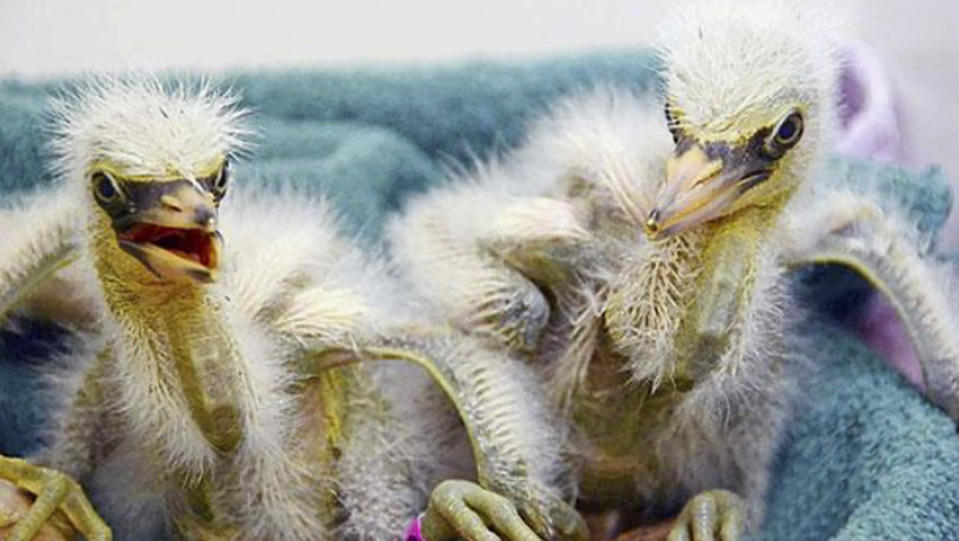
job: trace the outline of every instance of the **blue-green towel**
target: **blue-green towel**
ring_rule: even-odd
[[[223,82],[241,91],[262,134],[251,160],[237,168],[240,181],[293,181],[327,194],[343,211],[345,226],[368,242],[376,242],[385,213],[399,208],[408,196],[440,180],[446,166],[469,164],[473,159],[502,151],[519,141],[530,118],[540,113],[558,96],[585,89],[598,82],[613,82],[650,90],[655,86],[653,62],[644,52],[628,51],[522,63],[472,63],[428,68],[261,72],[228,76]],[[953,423],[845,330],[838,321],[854,317],[868,291],[854,276],[831,269],[807,271],[797,279],[797,291],[814,306],[812,320],[796,323],[819,342],[809,354],[821,368],[804,383],[804,396],[777,459],[765,523],[757,539],[930,539],[959,539],[959,443]],[[21,454],[37,443],[35,429],[43,417],[43,404],[37,400],[37,366],[63,345],[57,330],[21,321],[21,332],[0,331],[0,453]],[[42,113],[46,97],[64,82],[33,84],[0,81],[0,197],[52,181],[44,168]],[[868,183],[900,202],[924,234],[934,237],[951,207],[947,183],[935,168],[917,176],[897,169],[836,159],[830,164],[835,182]]]

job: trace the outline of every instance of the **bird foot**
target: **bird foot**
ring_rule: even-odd
[[[89,541],[106,541],[112,539],[111,531],[93,509],[79,484],[68,476],[58,471],[29,464],[24,460],[0,456],[0,533],[6,541],[44,540],[48,541],[72,539],[79,533]],[[25,491],[35,496],[33,502]]]
[[[738,541],[742,537],[746,515],[745,503],[740,496],[725,490],[714,490],[700,493],[691,499],[680,513],[667,538],[668,541],[710,541],[714,540],[727,541]]]
[[[422,530],[427,541],[449,541],[462,538],[473,540],[536,541],[543,539],[586,540],[585,525],[573,509],[568,509],[573,515],[558,517],[564,513],[551,513],[551,520],[558,519],[554,526],[549,526],[540,519],[524,518],[528,515],[517,507],[507,498],[467,481],[447,480],[438,485],[431,495],[429,506],[422,520]]]
[[[30,495],[18,489],[16,485],[4,480],[0,480],[0,539],[12,539],[11,535],[14,526],[26,516],[33,501]],[[75,537],[76,533],[62,513],[55,513],[51,518],[50,522],[43,524],[34,537],[32,541],[66,541]]]

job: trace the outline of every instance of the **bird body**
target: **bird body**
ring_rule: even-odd
[[[11,539],[28,539],[59,509],[86,538],[104,539],[111,535],[95,511],[107,517],[121,538],[338,539],[384,539],[395,535],[426,503],[430,489],[454,471],[508,491],[507,498],[468,482],[440,483],[433,491],[423,524],[435,539],[487,535],[493,526],[516,541],[554,534],[577,536],[578,517],[565,503],[554,459],[553,432],[542,408],[523,390],[524,375],[466,338],[447,332],[403,334],[412,324],[409,307],[390,283],[387,266],[340,237],[326,204],[288,189],[231,189],[230,160],[243,150],[245,133],[235,98],[209,88],[168,87],[150,78],[98,80],[55,103],[56,168],[64,182],[61,193],[33,206],[44,220],[12,233],[0,271],[0,316],[35,299],[66,264],[89,293],[82,301],[97,320],[80,325],[87,339],[52,377],[56,406],[48,446],[29,462],[0,456],[0,476],[37,495],[37,501],[13,527]],[[443,404],[422,373],[354,364],[366,360],[411,359],[435,378],[457,410]],[[472,472],[454,469],[461,460],[446,443],[457,441],[460,422],[467,430],[477,461]],[[516,428],[539,425],[535,443]],[[525,410],[507,414],[502,408],[523,401]],[[75,480],[92,492],[95,512]],[[458,357],[455,370],[436,358]],[[69,314],[32,309],[53,319]]]
[[[230,276],[224,276],[223,287],[199,287],[185,282],[158,282],[157,277],[117,248],[109,233],[93,235],[88,253],[82,255],[77,265],[87,265],[102,285],[99,352],[86,366],[79,382],[67,380],[58,389],[63,395],[76,397],[59,416],[52,446],[39,457],[40,464],[92,482],[101,512],[112,519],[122,537],[145,539],[169,534],[171,526],[181,537],[306,538],[350,532],[350,522],[337,526],[338,501],[325,496],[340,491],[339,478],[358,474],[341,471],[332,450],[369,431],[389,434],[399,442],[380,456],[382,471],[371,473],[395,484],[379,496],[391,502],[389,515],[381,513],[376,527],[361,531],[360,536],[390,535],[423,504],[422,489],[389,468],[401,470],[415,464],[417,450],[409,442],[413,429],[393,416],[385,397],[377,398],[373,376],[360,369],[322,376],[324,393],[304,393],[295,388],[303,378],[286,366],[292,349],[244,308],[253,303],[235,302],[228,297]],[[281,235],[285,230],[276,215],[268,225]],[[352,310],[363,311],[365,299],[356,295]],[[295,212],[287,200],[286,211],[303,218],[307,211]],[[90,228],[102,233],[105,225],[94,220]],[[311,261],[301,261],[298,270],[305,273]],[[314,204],[308,213],[315,215],[323,208]],[[348,330],[358,332],[358,318]],[[221,231],[230,235],[228,219]],[[98,396],[97,401],[82,400],[87,395]],[[313,222],[325,227],[324,218]]]
[[[448,285],[420,289],[435,309],[448,314],[466,313],[459,325],[524,355],[537,372],[552,404],[574,428],[571,454],[579,477],[579,501],[586,510],[621,508],[651,517],[673,512],[695,494],[717,488],[735,489],[748,499],[751,524],[759,519],[768,463],[785,419],[793,381],[784,375],[791,361],[783,357],[784,311],[790,309],[782,271],[774,264],[776,217],[783,205],[744,212],[662,240],[650,240],[630,214],[649,215],[672,146],[655,101],[620,90],[605,88],[558,104],[553,113],[533,127],[526,145],[505,163],[413,202],[402,219],[392,223],[394,255],[417,283],[424,283],[421,272],[439,276],[450,266],[462,273],[481,265],[495,287],[473,289],[473,305],[445,295]],[[729,325],[706,347],[696,341],[709,332],[718,305],[731,297],[743,308],[729,314]],[[458,222],[444,225],[445,231],[472,231],[472,245],[463,237],[444,245],[443,258],[422,248],[434,240],[436,224],[454,219]],[[477,204],[477,191],[489,202],[474,213],[489,212],[488,226],[461,223],[475,217],[448,211],[457,202]],[[483,311],[468,312],[469,306],[519,306],[526,310],[502,311],[498,319],[486,319]],[[549,318],[532,333],[497,332],[517,327],[511,317],[532,328],[546,311]],[[541,295],[530,295],[524,282],[505,288],[518,274]],[[515,336],[533,336],[534,340],[516,345]],[[711,296],[699,296],[704,287],[711,289]]]
[[[678,6],[662,41],[664,93],[662,101],[607,87],[563,102],[533,127],[524,145],[508,158],[479,165],[475,173],[413,201],[391,227],[394,262],[432,310],[413,319],[389,287],[384,266],[341,241],[319,202],[233,190],[225,200],[229,162],[245,135],[227,98],[141,84],[96,87],[60,106],[59,162],[66,202],[49,205],[32,234],[14,235],[0,261],[0,317],[73,255],[92,289],[96,327],[87,365],[65,377],[55,442],[38,460],[46,469],[0,457],[0,477],[13,478],[39,497],[19,527],[21,536],[58,507],[78,526],[93,513],[61,470],[102,491],[98,506],[144,538],[157,529],[190,537],[385,539],[416,509],[451,454],[428,444],[452,445],[449,426],[464,422],[480,483],[506,497],[466,484],[441,484],[432,495],[422,524],[431,540],[500,534],[512,540],[555,534],[581,539],[577,518],[564,504],[566,473],[574,471],[582,510],[621,513],[623,523],[680,513],[670,536],[734,539],[760,522],[771,457],[784,427],[802,361],[789,345],[796,308],[785,288],[785,273],[793,266],[824,260],[845,262],[886,283],[918,337],[933,337],[921,350],[935,399],[952,413],[959,411],[959,374],[945,308],[908,268],[925,268],[878,215],[845,199],[810,195],[835,122],[835,39],[816,12],[790,2],[689,2]],[[398,400],[395,373],[365,366],[337,372],[334,367],[367,360],[406,359],[426,368],[456,405],[456,416],[441,412],[429,391],[415,401]],[[462,330],[434,335],[415,326],[438,321]]]
[[[592,533],[602,539],[637,523],[677,515],[669,539],[735,539],[760,525],[772,457],[787,424],[802,372],[809,366],[791,322],[803,320],[802,309],[788,292],[787,274],[796,267],[825,262],[849,265],[891,298],[915,341],[932,400],[959,419],[959,358],[944,276],[950,270],[919,252],[913,231],[872,193],[846,194],[825,182],[823,163],[837,128],[838,16],[810,2],[689,0],[677,4],[663,25],[659,46],[663,97],[638,96],[625,89],[604,87],[563,100],[531,127],[520,148],[414,200],[390,225],[392,257],[437,316],[522,360],[538,373],[540,389],[572,430],[568,464],[578,475],[579,509],[619,517],[619,522]]]

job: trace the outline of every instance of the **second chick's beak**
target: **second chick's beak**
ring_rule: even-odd
[[[163,279],[174,280],[186,279],[206,283],[214,282],[218,277],[222,248],[222,238],[217,229],[217,207],[213,196],[208,192],[200,189],[192,182],[185,180],[138,183],[129,187],[130,197],[134,211],[114,219],[113,224],[121,248],[137,259],[154,274]]]
[[[666,179],[644,224],[644,228],[648,237],[655,240],[663,239],[686,231],[698,225],[723,216],[731,210],[738,199],[744,192],[768,178],[770,174],[769,162],[752,156],[744,149],[731,148],[726,142],[706,144],[693,143],[686,140],[677,145],[676,154],[667,161]]]

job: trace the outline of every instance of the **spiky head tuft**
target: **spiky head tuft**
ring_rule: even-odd
[[[710,136],[747,133],[765,125],[774,124],[796,101],[804,105],[807,132],[816,129],[819,140],[827,139],[835,121],[836,89],[840,64],[836,40],[843,16],[819,8],[812,0],[685,0],[676,6],[661,28],[658,51],[662,61],[666,94],[676,122],[689,131]]]
[[[153,76],[130,75],[119,77],[97,77],[66,91],[51,103],[53,166],[55,173],[71,180],[85,177],[94,165],[105,165],[124,177],[197,178],[224,159],[243,152],[247,147],[250,133],[243,123],[246,111],[239,107],[236,93],[216,91],[208,80],[195,83],[165,83]]]

